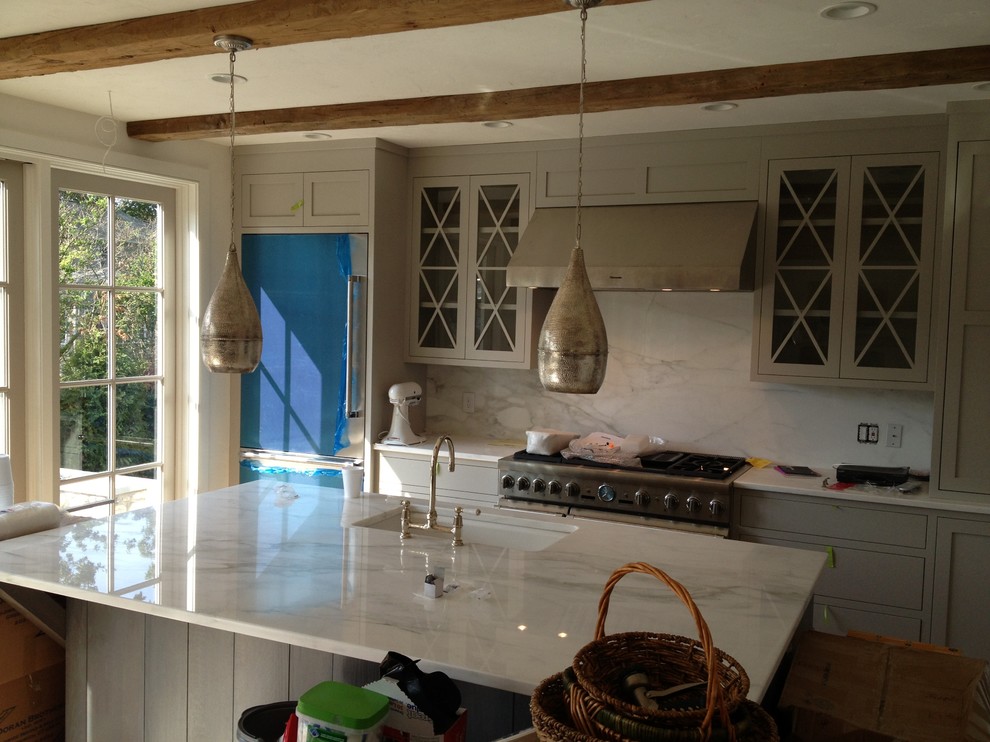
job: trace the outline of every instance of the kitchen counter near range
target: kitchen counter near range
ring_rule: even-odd
[[[509,456],[527,446],[525,436],[515,439],[498,439],[453,435],[455,450],[455,456],[459,459],[490,463],[496,463],[502,457]],[[398,445],[379,443],[374,445],[375,450],[385,452],[404,453],[429,457],[440,434],[422,433],[427,438],[424,442],[412,445]],[[441,453],[446,461],[446,446]]]
[[[424,667],[442,670],[460,680],[527,695],[544,678],[569,665],[574,653],[593,637],[601,589],[613,570],[629,561],[645,561],[661,568],[687,587],[708,623],[717,646],[736,658],[749,672],[752,699],[761,698],[807,606],[824,561],[824,554],[609,523],[582,524],[533,513],[507,530],[510,536],[535,526],[548,531],[545,548],[527,538],[510,545],[484,545],[482,527],[469,518],[464,527],[465,546],[454,548],[449,541],[418,534],[403,544],[395,531],[353,525],[396,509],[399,499],[372,494],[345,501],[336,490],[255,482],[112,517],[114,521],[93,520],[0,543],[0,581],[90,602],[378,663],[388,649],[423,660]],[[625,578],[613,595],[607,631],[647,630],[694,636],[697,630],[687,609],[661,583],[639,574]],[[440,568],[445,571],[447,593],[436,599],[423,596],[424,577]],[[484,510],[480,520],[512,517],[498,511]]]
[[[963,513],[990,514],[990,502],[985,501],[949,498],[930,494],[928,482],[918,482],[919,487],[905,494],[896,488],[870,485],[857,485],[844,489],[830,489],[822,485],[825,479],[830,483],[836,482],[834,467],[830,466],[810,466],[821,476],[786,476],[769,466],[764,468],[750,468],[733,481],[737,489],[753,489],[799,495],[810,495],[834,500],[902,506]]]

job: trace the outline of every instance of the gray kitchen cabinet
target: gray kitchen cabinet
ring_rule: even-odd
[[[317,227],[360,226],[369,225],[370,210],[369,172],[364,170],[321,172],[244,174],[241,178],[241,226],[247,228],[280,227]]]
[[[990,293],[985,285],[990,269],[990,189],[990,141],[961,141],[958,146],[955,210],[951,257],[951,292],[949,296],[947,346],[945,357],[944,387],[936,397],[936,420],[933,458],[938,464],[937,482],[940,492],[990,495],[990,424],[990,386],[987,382],[987,363],[990,358]],[[990,120],[986,116],[983,131]]]
[[[930,388],[929,350],[937,209],[939,153],[927,153],[775,160],[769,163],[765,240],[754,342],[753,376],[755,380],[924,389]]]
[[[987,630],[990,613],[990,578],[987,573],[990,562],[990,520],[938,516],[937,521],[937,554],[935,562],[935,584],[932,629],[932,642],[958,648],[964,655],[990,660],[990,635]]]
[[[737,489],[735,537],[748,541],[827,552],[827,564],[816,586],[811,625],[818,631],[840,634],[855,630],[881,634],[913,641],[928,641],[932,600],[930,584],[934,549],[930,518],[922,511],[751,490]]]
[[[532,290],[506,285],[506,268],[530,215],[530,174],[506,174],[502,175],[416,178],[414,182],[412,261],[407,361],[432,363],[531,369],[533,360],[534,326]]]

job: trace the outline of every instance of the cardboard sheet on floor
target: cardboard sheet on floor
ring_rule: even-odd
[[[986,661],[965,657],[945,649],[875,638],[832,635],[810,631],[801,637],[779,704],[811,712],[798,715],[799,725],[796,736],[804,742],[814,742],[827,739],[870,740],[893,739],[909,742],[945,739],[973,742],[990,742],[990,670]],[[873,734],[854,736],[860,731]]]
[[[65,677],[65,660],[64,649],[8,604],[0,600],[0,742],[47,742],[64,737]]]

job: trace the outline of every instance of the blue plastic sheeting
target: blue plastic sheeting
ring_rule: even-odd
[[[350,236],[320,234],[274,235],[244,235],[242,239],[242,271],[260,313],[264,340],[261,362],[255,371],[242,377],[241,406],[241,447],[331,455],[348,446],[345,400],[348,279],[351,271]]]
[[[240,465],[240,479],[241,483],[261,480],[266,481],[272,481],[289,484],[306,484],[341,490],[343,489],[342,474],[340,470],[334,469],[304,469],[296,467],[263,466],[253,461],[241,460]]]

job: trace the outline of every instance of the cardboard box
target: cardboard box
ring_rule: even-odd
[[[65,660],[64,649],[37,628],[9,604],[0,600],[0,742],[50,742],[64,738],[65,679]]]
[[[809,631],[801,638],[780,699],[781,707],[792,706],[809,712],[796,714],[794,738],[802,742],[895,740],[907,742],[928,742],[939,740],[990,742],[990,670],[986,661],[968,658],[944,649],[880,638],[844,637]]]
[[[412,701],[402,692],[397,683],[386,677],[363,687],[387,695],[390,700],[390,708],[381,732],[381,742],[466,742],[467,711],[463,708],[459,709],[457,721],[441,735],[434,734],[432,720],[418,709]]]

